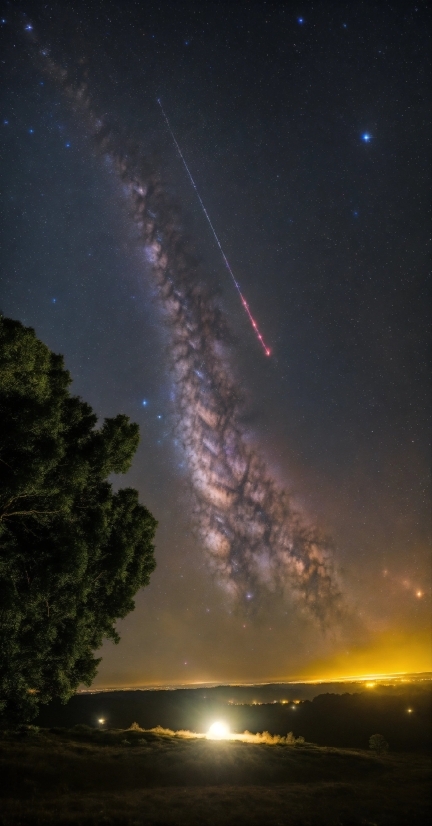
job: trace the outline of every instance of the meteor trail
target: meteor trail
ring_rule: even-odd
[[[202,200],[196,185],[183,154],[174,134],[167,116],[164,110],[160,99],[158,97],[157,101],[159,105],[175,146],[183,163],[189,178],[195,191],[200,204],[221,253],[223,260],[239,294],[244,309],[250,321],[256,336],[263,349],[266,356],[271,356],[271,351],[265,343],[262,335],[255,320],[252,315],[248,303],[243,295],[222,247],[221,243],[215,230],[209,215]]]

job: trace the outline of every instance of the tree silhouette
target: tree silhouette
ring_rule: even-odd
[[[18,322],[0,317],[0,712],[5,720],[29,720],[37,713],[38,705],[58,696],[65,702],[81,683],[91,684],[100,660],[93,655],[104,639],[120,640],[113,624],[134,608],[133,598],[140,587],[147,585],[155,565],[153,539],[157,523],[148,510],[139,503],[137,490],[126,488],[113,493],[108,475],[127,472],[139,441],[138,427],[122,414],[106,421],[97,429],[97,418],[89,405],[69,393],[70,375],[64,368],[62,356],[53,354],[36,336],[33,330]]]

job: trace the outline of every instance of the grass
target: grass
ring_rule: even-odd
[[[253,744],[234,741],[211,741],[141,730],[99,731],[80,726],[71,730],[59,729],[3,733],[0,740],[0,775],[1,779],[0,824],[7,826],[23,824],[103,824],[156,826],[260,826],[325,824],[368,825],[422,824],[429,822],[430,761],[422,754],[390,754],[379,757],[365,751],[319,747],[311,745]]]

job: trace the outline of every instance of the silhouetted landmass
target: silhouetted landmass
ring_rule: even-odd
[[[381,733],[390,745],[391,750],[407,751],[426,750],[431,747],[431,682],[390,685],[376,685],[373,689],[359,688],[353,693],[336,694],[330,693],[320,694],[311,700],[298,700],[291,686],[231,687],[145,691],[124,691],[75,695],[65,707],[57,701],[42,709],[37,722],[43,726],[59,726],[70,727],[78,724],[97,725],[98,718],[105,718],[109,727],[127,728],[133,720],[146,729],[159,725],[174,730],[184,729],[204,733],[215,720],[222,719],[236,732],[250,731],[284,735],[290,731],[305,737],[307,741],[326,746],[361,748],[368,748],[369,738],[374,733]],[[302,692],[300,685],[296,690],[297,695]]]

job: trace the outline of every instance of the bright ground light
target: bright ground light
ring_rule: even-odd
[[[222,722],[214,722],[210,727],[207,733],[207,739],[224,739],[229,737],[229,729],[228,725]]]

